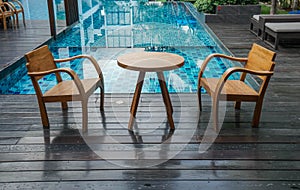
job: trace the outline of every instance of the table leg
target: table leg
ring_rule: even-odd
[[[131,130],[134,123],[137,110],[137,108],[139,101],[140,96],[143,84],[145,75],[145,72],[140,71],[137,82],[135,91],[132,102],[130,112],[130,117],[128,125],[128,129]]]
[[[170,98],[166,85],[165,79],[163,73],[164,72],[157,72],[157,74],[159,81],[160,86],[162,93],[163,100],[166,108],[168,120],[169,124],[171,129],[175,129],[174,124],[173,118],[172,116],[173,110],[172,105],[170,99]]]

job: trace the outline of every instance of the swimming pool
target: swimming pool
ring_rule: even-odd
[[[196,92],[198,72],[204,58],[211,53],[228,53],[213,35],[199,19],[201,16],[190,3],[170,2],[166,3],[142,1],[100,1],[95,0],[88,4],[88,8],[85,7],[85,0],[79,1],[81,9],[80,23],[76,25],[63,35],[59,35],[58,39],[49,43],[50,48],[53,53],[55,58],[60,58],[67,57],[79,54],[89,54],[95,57],[98,61],[103,72],[105,83],[105,93],[122,93],[133,92],[137,78],[137,72],[125,70],[117,66],[116,60],[118,56],[128,52],[137,51],[164,51],[179,54],[185,58],[185,65],[181,68],[168,72],[164,72],[168,88],[170,92]],[[25,63],[16,70],[0,81],[1,88],[0,94],[35,94],[34,90],[30,80],[26,73]],[[218,77],[223,73],[227,66],[236,63],[228,62],[220,59],[216,59],[208,66],[206,76],[213,77]],[[92,74],[89,67],[82,63],[82,59],[77,61],[63,63],[62,67],[67,66],[75,70],[79,73],[80,78],[90,77]],[[142,92],[155,93],[160,92],[159,84],[154,73],[151,73],[146,76]],[[55,82],[51,75],[40,81],[44,90],[49,89]],[[121,86],[119,81],[128,81]]]

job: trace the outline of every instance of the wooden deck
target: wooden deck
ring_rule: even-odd
[[[164,105],[160,94],[142,94],[137,116],[139,133],[129,133],[126,128],[129,116],[129,104],[132,96],[125,94],[106,94],[105,103],[105,112],[101,115],[98,111],[99,100],[97,96],[90,97],[89,128],[88,134],[82,135],[76,126],[81,124],[77,119],[81,114],[80,103],[72,104],[67,112],[61,112],[59,103],[48,104],[48,109],[51,127],[51,131],[42,129],[36,97],[32,95],[0,95],[0,170],[1,174],[0,181],[1,189],[99,189],[103,190],[146,189],[169,189],[174,190],[181,189],[245,189],[249,190],[266,189],[278,190],[289,189],[300,189],[300,82],[300,52],[300,47],[284,47],[280,46],[276,60],[275,74],[271,80],[265,99],[259,128],[251,128],[252,113],[255,106],[251,103],[242,104],[242,111],[235,111],[231,103],[228,104],[222,129],[218,135],[205,133],[208,124],[210,111],[210,99],[204,95],[204,112],[200,115],[198,110],[196,94],[172,94],[171,98],[174,108],[175,132],[170,134],[166,126],[166,117]],[[209,25],[212,29],[228,48],[237,56],[245,56],[254,42],[264,45],[248,31],[248,26],[238,25]],[[13,49],[23,45],[16,42],[11,44]],[[0,39],[6,38],[4,34],[0,31]],[[208,151],[199,152],[199,148],[203,149]],[[1,44],[0,50],[4,51]]]
[[[10,27],[5,31],[0,27],[0,58],[1,56],[0,63],[0,72],[4,69],[13,69],[15,68],[13,64],[17,61],[23,58],[24,54],[33,49],[39,46],[44,43],[51,38],[49,26],[49,23],[41,20],[26,20],[26,28],[21,21],[19,28],[13,29],[15,28]],[[64,29],[64,23],[59,23],[57,27],[57,32]],[[1,73],[0,76],[1,79]]]

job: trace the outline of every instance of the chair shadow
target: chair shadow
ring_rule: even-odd
[[[45,152],[44,167],[43,172],[44,170],[43,177],[46,179],[50,178],[59,180],[65,177],[60,172],[65,169],[69,163],[70,168],[74,167],[70,161],[79,161],[81,167],[83,167],[85,172],[84,176],[87,176],[92,169],[90,160],[96,160],[101,159],[90,147],[87,143],[84,135],[89,131],[82,133],[81,129],[73,128],[69,126],[69,119],[67,110],[63,110],[63,119],[62,128],[53,138],[49,128],[44,128],[43,131]],[[105,131],[106,129],[106,121],[105,112],[101,111],[102,122],[102,126]]]
[[[160,144],[161,142],[162,148],[158,152],[158,158],[147,158],[148,154],[146,149],[147,147],[147,142],[144,142],[143,137],[144,136],[139,133],[137,123],[134,127],[137,132],[131,130],[127,130],[132,140],[133,145],[135,148],[136,160],[132,160],[130,164],[137,164],[132,166],[138,169],[132,170],[127,170],[122,173],[126,178],[132,178],[137,179],[132,184],[128,184],[134,186],[138,183],[138,179],[142,179],[147,178],[150,176],[157,176],[157,170],[160,170],[162,173],[159,175],[163,175],[167,178],[171,178],[175,179],[179,177],[181,174],[180,170],[168,170],[174,166],[181,165],[181,160],[168,158],[168,151],[171,150],[170,146],[173,135],[175,130],[171,130],[168,125],[167,121],[163,130],[163,134],[161,135],[161,139]],[[149,162],[154,164],[152,166],[148,166]],[[151,182],[147,183],[150,188]]]

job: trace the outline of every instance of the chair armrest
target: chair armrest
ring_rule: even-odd
[[[234,61],[243,62],[247,62],[248,60],[248,58],[242,57],[235,57],[223,54],[217,54],[217,57],[219,57],[227,59]]]
[[[218,57],[231,60],[233,61],[246,62],[247,62],[248,58],[242,58],[229,56],[224,54],[223,54],[216,53],[212,54],[207,57],[206,58],[203,62],[200,69],[198,77],[201,78],[207,65],[212,58],[217,57]]]
[[[14,7],[10,4],[12,3],[4,2],[3,1],[3,5],[8,5],[6,6],[2,6],[1,5],[0,10],[2,13],[8,11],[14,11]],[[1,10],[1,8],[4,8],[4,10]]]
[[[58,62],[65,62],[73,60],[82,58],[86,58],[90,60],[94,67],[100,79],[101,78],[103,81],[103,75],[101,70],[97,62],[94,58],[95,57],[93,57],[89,55],[76,55],[78,56],[69,57],[71,58],[56,59],[53,61],[57,63]]]
[[[234,67],[227,69],[219,80],[217,85],[216,88],[216,95],[220,94],[220,91],[221,93],[223,86],[224,88],[225,83],[230,76],[234,73],[239,72],[243,72],[255,75],[264,76],[272,76],[274,72],[268,71],[258,71],[245,68],[239,67]]]
[[[76,73],[72,70],[68,68],[56,68],[58,69],[47,70],[49,71],[35,72],[28,72],[28,75],[31,77],[41,76],[46,75],[50,75],[48,74],[63,72],[69,74],[74,81],[78,89],[78,90],[82,95],[85,94],[85,93],[82,82],[80,80]]]
[[[15,6],[12,2],[14,2],[18,4],[19,7],[20,5],[20,9],[24,10],[23,9],[23,6],[21,2],[17,0],[11,0],[13,1],[9,3],[12,4],[13,7],[17,10]]]
[[[7,2],[11,10],[16,11],[17,11],[17,9],[15,5],[11,2]]]

